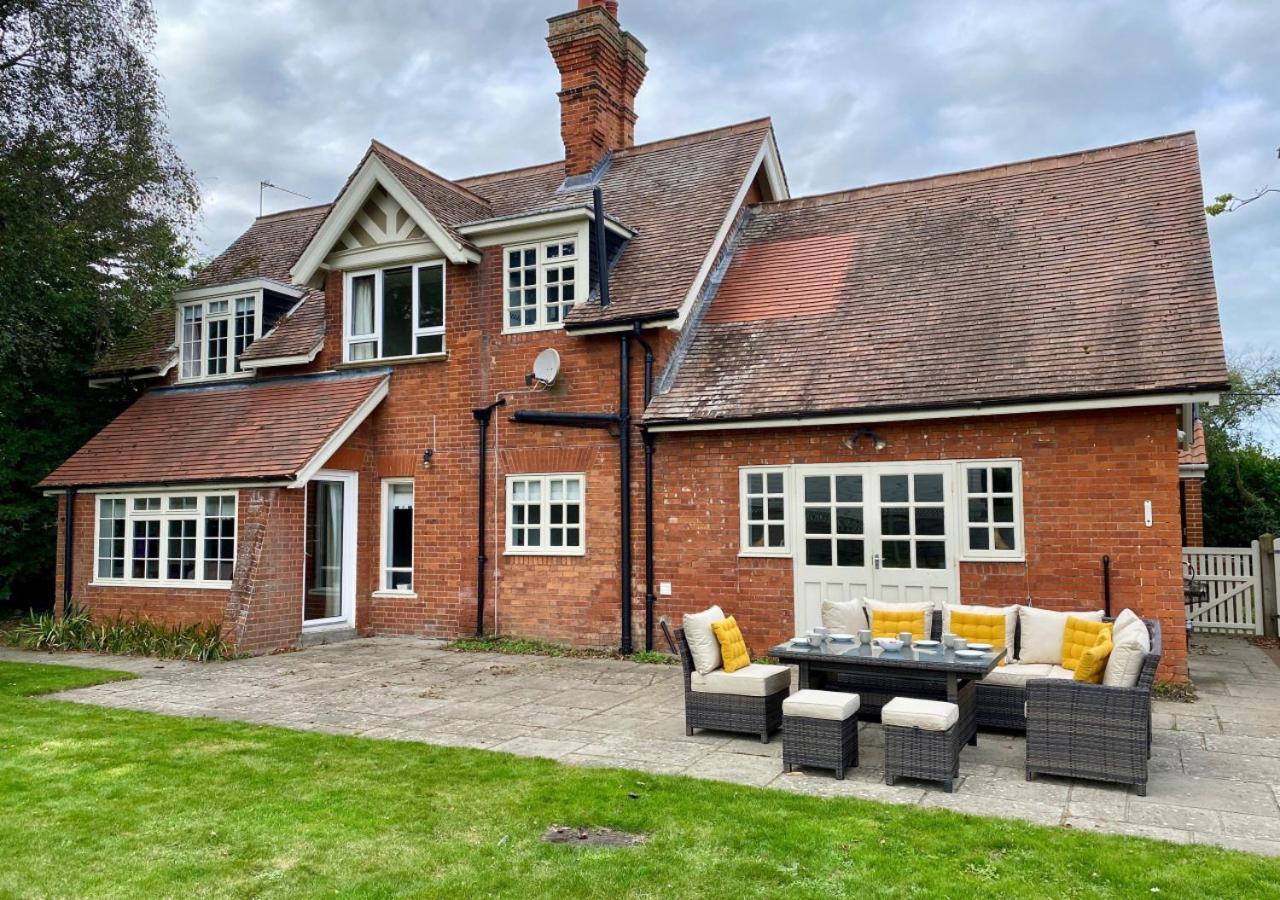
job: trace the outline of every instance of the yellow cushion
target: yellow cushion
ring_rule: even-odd
[[[733,615],[722,620],[710,623],[720,645],[724,671],[730,673],[750,665],[750,657],[743,637]]]
[[[914,639],[920,640],[928,638],[928,619],[932,614],[930,610],[897,612],[880,609],[870,609],[871,627],[873,637],[897,637],[900,632],[910,631]]]
[[[991,644],[994,653],[1005,649],[1006,631],[1006,617],[1001,614],[982,614],[952,610],[950,617],[951,632],[971,643],[976,642]],[[1000,665],[1005,665],[1005,659],[1001,659]]]
[[[1074,672],[1074,680],[1094,684],[1102,684],[1109,657],[1113,649],[1109,631],[1101,635],[1098,643],[1082,652]]]
[[[1101,635],[1105,632],[1109,641],[1111,633],[1111,624],[1087,620],[1074,616],[1068,616],[1064,631],[1061,665],[1068,670],[1074,670],[1083,652],[1098,643]]]

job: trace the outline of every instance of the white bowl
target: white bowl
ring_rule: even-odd
[[[876,642],[883,650],[890,651],[895,651],[900,650],[903,646],[903,641],[896,638],[877,638]]]

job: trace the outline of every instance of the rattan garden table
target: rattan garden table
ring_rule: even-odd
[[[799,647],[786,643],[771,648],[768,653],[782,662],[799,666],[799,687],[856,692],[861,696],[861,709],[877,718],[881,707],[895,696],[944,699],[959,706],[961,735],[969,744],[976,744],[977,683],[998,665],[1006,651],[988,652],[977,658],[962,658],[942,646],[932,649],[909,646],[896,651],[886,651],[875,645],[833,641],[826,639],[815,647]]]

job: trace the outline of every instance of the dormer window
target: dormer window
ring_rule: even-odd
[[[445,349],[445,291],[443,263],[429,263],[350,273],[347,278],[344,317],[344,361],[351,362],[442,354]]]
[[[239,357],[261,334],[261,317],[259,313],[259,295],[251,295],[207,299],[182,304],[179,308],[179,342],[181,354],[180,380],[193,380],[231,377],[241,372]]]
[[[506,287],[506,305],[504,327],[506,331],[530,331],[561,327],[570,310],[580,298],[579,292],[587,279],[581,268],[584,261],[577,237],[560,237],[551,241],[504,247],[504,283]]]

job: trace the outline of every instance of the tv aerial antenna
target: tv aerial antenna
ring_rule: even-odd
[[[263,200],[265,189],[270,188],[279,191],[304,199],[310,200],[312,198],[292,190],[281,187],[266,180],[259,181],[259,217],[263,216]]]

